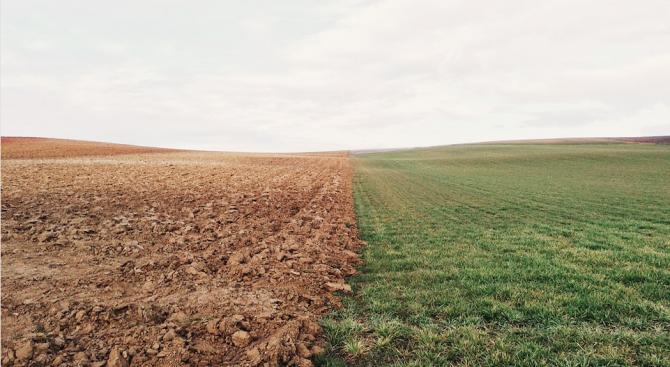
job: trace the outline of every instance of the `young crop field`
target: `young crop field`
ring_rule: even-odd
[[[598,144],[470,145],[353,156],[355,203],[363,239],[369,243],[362,253],[366,266],[351,282],[356,294],[344,300],[344,307],[323,321],[324,332],[336,352],[317,359],[320,365],[473,366],[670,366],[670,146],[633,144]]]

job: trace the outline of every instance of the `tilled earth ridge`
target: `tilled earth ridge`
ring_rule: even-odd
[[[350,291],[343,278],[354,274],[359,261],[356,253],[363,243],[358,240],[351,187],[353,174],[346,153],[312,155],[255,155],[193,152],[40,160],[2,160],[2,365],[121,366],[299,365],[311,366],[310,357],[323,352],[318,316],[340,305],[333,291]]]
[[[12,137],[1,137],[2,151],[2,159],[9,159],[62,158],[76,156],[104,156],[130,154],[165,153],[176,152],[179,150],[115,144],[74,140],[39,138]]]

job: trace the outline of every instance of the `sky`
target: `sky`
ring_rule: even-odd
[[[4,136],[34,136],[88,140],[173,148],[254,152],[289,152],[429,146],[514,139],[670,135],[670,0],[507,0],[428,1],[422,0],[294,0],[272,1],[171,0],[113,1],[69,0],[1,0],[0,7],[0,133]]]

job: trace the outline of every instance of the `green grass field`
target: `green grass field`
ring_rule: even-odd
[[[370,243],[364,250],[365,267],[351,282],[357,293],[344,300],[344,308],[323,321],[325,333],[333,347],[330,353],[316,361],[317,365],[478,366],[670,366],[670,145],[574,144],[570,145],[468,145],[354,156],[356,208],[363,239]]]

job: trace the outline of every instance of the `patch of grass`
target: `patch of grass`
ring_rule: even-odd
[[[354,337],[349,339],[344,342],[343,347],[343,351],[347,353],[351,357],[355,358],[363,356],[369,349],[366,342],[362,339]]]
[[[354,156],[356,208],[363,239],[370,243],[363,253],[366,265],[352,282],[358,293],[344,302],[345,308],[329,317],[343,336],[330,338],[334,351],[346,357],[346,342],[365,340],[370,349],[348,363],[363,366],[392,365],[448,366],[452,365],[515,366],[670,366],[670,160],[670,147],[657,145],[585,144],[581,145],[500,145],[458,146],[380,154]]]
[[[326,338],[331,344],[336,345],[344,344],[347,341],[362,334],[364,330],[364,325],[356,318],[350,316],[339,320],[332,318],[324,318],[321,323]]]

